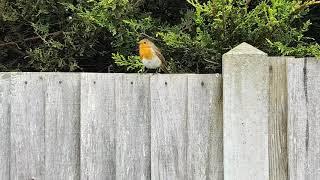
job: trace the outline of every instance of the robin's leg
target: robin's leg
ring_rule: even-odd
[[[157,74],[157,69],[151,69],[151,72],[150,73],[154,74],[152,75]]]
[[[153,74],[155,74],[153,75],[158,74],[158,69],[154,69]]]

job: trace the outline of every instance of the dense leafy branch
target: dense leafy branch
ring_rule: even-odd
[[[17,41],[13,42],[1,43],[0,45],[0,49],[1,47],[10,46],[17,46],[19,42],[20,43],[32,41],[35,41],[42,40],[42,37],[38,36],[34,37],[32,37]],[[59,32],[50,33],[45,36],[53,38],[62,34],[64,33],[61,31],[57,31]]]
[[[313,6],[317,6],[320,5],[320,0],[308,0],[302,3],[297,5],[294,10],[293,13],[294,14],[298,13],[305,10],[306,9]]]
[[[221,58],[223,54],[241,42],[245,41],[272,55],[309,56],[320,56],[319,35],[320,25],[319,18],[320,0],[213,0],[158,0],[154,1],[140,0],[26,0],[0,0],[0,71],[81,71],[110,72],[111,66],[113,72],[138,72],[143,67],[139,59],[137,49],[137,41],[142,38],[148,38],[154,41],[161,49],[170,66],[171,71],[179,73],[187,72],[202,73],[212,73],[221,72]]]

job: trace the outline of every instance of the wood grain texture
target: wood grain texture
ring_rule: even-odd
[[[44,80],[40,79],[40,73],[15,73],[11,75],[12,88],[11,91],[12,94],[11,99],[11,121],[10,128],[11,135],[10,174],[10,178],[14,180],[17,179],[44,179],[45,175],[45,107],[45,84]]]
[[[116,179],[116,144],[115,140],[116,128],[115,122],[116,118],[115,85],[115,76],[112,74],[81,74],[81,149],[81,180],[93,180]]]
[[[269,102],[269,160],[270,180],[284,180],[288,179],[288,168],[287,129],[287,80],[286,63],[287,57],[269,57],[270,61],[269,73],[270,77],[270,85],[269,89],[270,93]]]
[[[187,121],[188,133],[187,156],[187,179],[201,180],[202,179],[223,180],[223,142],[222,135],[223,137],[222,126],[222,78],[218,75],[188,75],[188,115]]]
[[[45,180],[67,179],[70,180],[72,179],[80,179],[80,74],[70,73],[67,74],[63,73],[47,73],[49,74],[44,74],[43,79],[46,83],[47,89],[45,99],[45,173]]]
[[[9,99],[10,93],[10,77],[11,77],[10,73],[0,73],[0,128],[0,179],[9,179],[10,177],[10,163],[9,165],[10,159],[10,97]]]
[[[305,76],[305,83],[307,87],[307,91],[305,91],[307,98],[307,124],[306,141],[307,163],[307,180],[320,180],[320,61],[313,58],[307,58],[305,65],[306,72]]]
[[[150,81],[151,103],[151,175],[151,179],[187,179],[187,116],[188,100],[187,96],[188,92],[187,77],[186,75],[152,75]]]
[[[269,180],[268,138],[269,84],[269,62],[266,55],[261,54],[259,50],[255,51],[252,47],[248,47],[251,54],[246,54],[247,47],[242,47],[243,54],[233,54],[232,50],[223,56],[223,104],[224,158],[224,180]]]
[[[150,117],[150,100],[149,81],[150,75],[132,74],[126,74],[124,75],[118,75],[116,79],[116,134],[116,179],[146,180],[150,179],[151,168],[150,151],[151,140]]]
[[[307,130],[308,132],[307,123],[308,116],[307,111],[307,94],[306,92],[307,88],[305,83],[305,79],[304,68],[305,63],[304,59],[287,59],[287,75],[288,97],[288,159],[289,165],[288,169],[290,174],[288,175],[290,180],[306,180],[307,160],[307,151],[306,147],[307,143]]]
[[[320,180],[320,87],[320,61],[312,59],[299,59],[284,57],[268,58],[261,52],[251,55],[241,53],[243,48],[238,48],[236,57],[230,53],[224,56],[224,84],[223,91],[224,123],[222,128],[221,76],[211,75],[108,74],[36,73],[0,73],[0,179],[119,179],[162,179],[265,180],[287,179],[294,180]],[[224,154],[222,150],[222,133],[224,137]],[[223,173],[223,156],[225,173]]]

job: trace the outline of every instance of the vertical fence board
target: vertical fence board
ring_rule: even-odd
[[[220,76],[210,75],[188,75],[188,125],[187,164],[188,170],[187,168],[188,179],[195,179],[200,180],[202,179],[223,180],[223,155],[222,110],[222,80]]]
[[[187,76],[183,75],[176,75],[172,76],[168,75],[153,75],[150,80],[151,104],[151,175],[151,179],[186,179],[187,163],[186,158],[187,126],[187,90]]]
[[[306,173],[307,164],[306,156],[307,158],[306,145],[307,119],[307,112],[306,91],[304,71],[304,59],[288,59],[287,64],[288,100],[288,148],[289,180],[306,180]]]
[[[266,54],[248,44],[244,43],[223,55],[223,108],[224,154],[224,176],[225,180],[269,180],[268,140],[268,134],[269,80],[269,63]]]
[[[10,126],[11,138],[10,175],[11,179],[44,179],[45,167],[45,156],[44,152],[45,146],[44,115],[45,117],[44,109],[45,101],[44,103],[45,95],[44,81],[40,77],[40,73],[17,73],[11,75],[12,86],[11,93],[12,91],[11,104],[11,124]]]
[[[151,164],[150,157],[150,110],[149,75],[131,74],[133,75],[119,75],[116,79],[116,130],[117,134],[116,139],[116,179],[138,179],[136,180],[150,179],[150,168]]]
[[[306,72],[305,77],[306,75],[305,82],[307,89],[306,94],[308,111],[307,112],[307,124],[306,145],[307,157],[308,167],[307,165],[308,180],[320,180],[320,61],[315,59],[307,58],[306,61]]]
[[[10,163],[9,165],[10,159],[10,128],[10,102],[9,95],[10,79],[11,75],[8,73],[0,73],[0,128],[0,179],[9,179],[10,175],[9,173],[10,171]]]
[[[288,179],[288,165],[287,142],[287,84],[286,61],[287,57],[270,57],[270,65],[269,69],[270,73],[270,91],[269,114],[269,160],[270,176],[270,180],[277,180],[281,179],[285,180]]]
[[[47,90],[45,102],[45,144],[46,148],[45,155],[45,160],[46,170],[45,179],[49,180],[62,179],[80,179],[79,169],[80,170],[80,120],[80,74],[62,73],[56,73],[54,74],[50,73],[43,77],[42,77],[47,83]]]
[[[116,161],[115,156],[116,152],[115,135],[115,120],[116,116],[115,111],[115,83],[113,74],[82,74],[81,79],[81,153],[81,179],[86,180],[115,179],[116,175]]]

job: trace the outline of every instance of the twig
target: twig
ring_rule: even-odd
[[[41,40],[43,38],[39,36],[35,36],[37,37],[32,37],[24,39],[19,41],[11,42],[0,44],[0,47],[11,46],[18,46],[18,43],[26,42],[31,41]],[[62,31],[57,31],[59,32],[50,33],[46,36],[50,36],[55,37],[63,33]]]
[[[308,1],[302,4],[296,8],[295,9],[293,12],[294,15],[296,13],[302,11],[311,6],[315,6],[320,5],[320,1],[312,0],[310,1]]]

